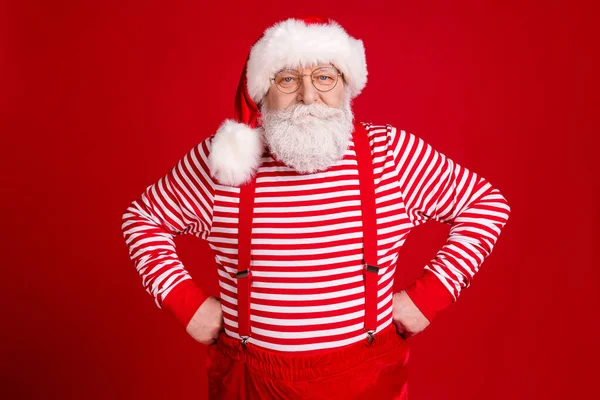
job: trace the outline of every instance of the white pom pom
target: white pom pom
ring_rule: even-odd
[[[262,127],[252,128],[245,124],[237,122],[233,120],[225,120],[218,129],[212,140],[212,145],[208,160],[211,176],[223,185],[232,186],[239,186],[245,183],[251,179],[260,165],[265,146],[263,131]]]

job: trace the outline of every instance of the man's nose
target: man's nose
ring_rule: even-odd
[[[312,82],[312,78],[310,75],[306,75],[301,78],[300,87],[298,93],[299,100],[303,101],[304,104],[311,104],[317,102],[319,96],[318,92],[314,86]]]

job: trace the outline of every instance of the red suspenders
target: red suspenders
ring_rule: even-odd
[[[364,267],[363,272],[365,287],[365,322],[364,326],[369,344],[373,341],[375,331],[377,327],[378,274],[377,255],[376,206],[374,188],[374,182],[371,151],[366,130],[361,123],[355,122],[353,136],[358,165],[361,200],[364,249]],[[250,322],[250,294],[252,282],[252,275],[250,270],[252,225],[254,207],[255,177],[240,187],[238,256],[237,289],[238,329],[242,345],[246,349],[248,339],[251,335]]]
[[[376,207],[374,187],[374,182],[371,152],[367,133],[362,124],[357,123],[353,136],[357,157],[361,198],[362,218],[365,266],[363,273],[365,280],[365,324],[364,328],[367,333],[369,345],[373,340],[373,335],[377,326],[378,275],[379,269],[377,265],[377,241],[376,218]]]
[[[250,335],[250,290],[252,282],[252,275],[250,269],[251,251],[252,223],[254,207],[255,177],[247,184],[240,186],[239,223],[238,250],[238,272],[236,273],[237,281],[237,298],[238,320],[238,332],[241,338],[243,347],[246,348],[246,343]]]

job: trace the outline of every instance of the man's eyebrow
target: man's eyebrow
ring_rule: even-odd
[[[281,69],[282,70],[293,70],[298,72],[304,69],[304,68],[308,68],[308,66],[298,66],[294,67],[292,66],[288,66]],[[313,67],[312,70],[323,67],[334,67],[333,63],[320,63]]]

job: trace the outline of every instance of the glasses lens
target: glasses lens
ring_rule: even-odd
[[[280,89],[285,92],[292,92],[296,90],[300,79],[298,73],[292,70],[283,70],[277,74],[275,78],[275,82]]]
[[[335,85],[338,78],[338,74],[336,69],[331,67],[323,67],[315,70],[312,75],[313,82],[316,88],[323,91],[331,90]]]

